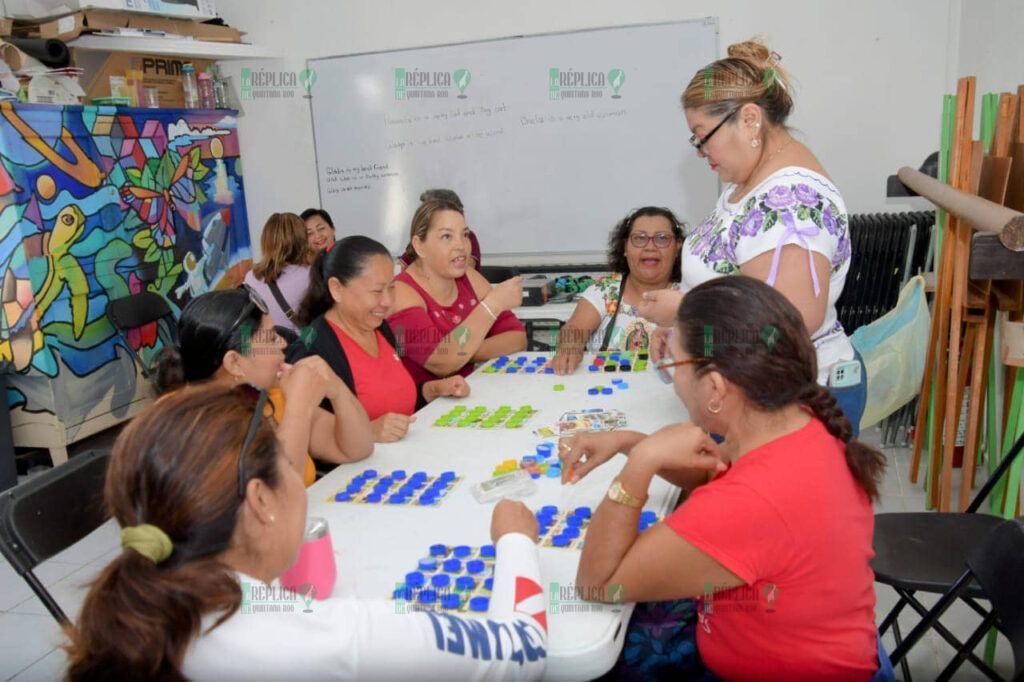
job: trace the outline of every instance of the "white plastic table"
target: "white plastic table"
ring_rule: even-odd
[[[564,411],[604,406],[624,411],[630,429],[648,432],[689,418],[670,386],[662,383],[651,369],[641,373],[588,373],[586,360],[572,376],[484,374],[479,369],[469,377],[472,393],[466,400],[438,399],[421,410],[405,439],[393,444],[378,444],[368,460],[339,467],[309,488],[311,515],[328,518],[339,572],[334,596],[387,599],[434,543],[477,545],[489,544],[492,504],[479,504],[470,493],[471,485],[491,477],[494,467],[503,460],[530,455],[543,440],[532,432],[542,425],[552,426]],[[548,592],[549,645],[546,678],[554,680],[584,680],[596,678],[611,668],[620,652],[632,604],[621,607],[586,602],[573,598],[579,550],[540,548],[541,581]],[[451,469],[464,478],[438,507],[336,503],[327,501],[354,476],[368,467],[383,473],[398,469],[436,474]],[[550,503],[564,510],[586,505],[596,508],[625,459],[621,454],[573,486],[561,486],[557,479],[540,478],[536,492],[522,501],[534,511]],[[460,402],[468,407],[532,406],[540,411],[520,428],[471,429],[433,426],[433,422]],[[672,509],[679,490],[656,478],[646,508],[663,515]],[[629,387],[609,395],[588,396],[587,389],[596,385],[611,386],[612,377],[624,378]],[[553,391],[554,384],[564,384],[564,391]],[[531,361],[539,354],[523,353]]]

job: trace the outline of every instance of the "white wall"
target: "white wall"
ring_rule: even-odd
[[[992,92],[1016,92],[1019,85],[1024,84],[1024,41],[1021,36],[1024,31],[1024,3],[1019,0],[969,0],[962,3],[959,40],[958,75],[973,75],[977,77],[976,95],[978,99],[978,110],[976,114],[976,133],[980,115],[980,95]]]
[[[424,46],[518,35],[715,16],[719,18],[721,52],[731,43],[762,34],[796,79],[796,107],[790,122],[800,132],[838,184],[852,212],[902,210],[909,206],[884,199],[885,178],[902,165],[917,165],[938,146],[942,94],[952,89],[960,15],[959,0],[862,0],[857,3],[813,0],[693,0],[684,3],[676,0],[560,0],[433,0],[217,0],[218,10],[230,24],[248,32],[250,41],[276,49],[285,57],[275,61],[225,62],[225,72],[238,78],[241,67],[299,71],[307,58]],[[245,187],[254,245],[267,215],[279,210],[297,211],[318,203],[318,189],[308,99],[247,101],[239,127],[245,171]],[[688,215],[683,218],[695,225],[704,216]],[[681,117],[679,136],[689,136]],[[707,197],[707,208],[711,208],[716,197]]]

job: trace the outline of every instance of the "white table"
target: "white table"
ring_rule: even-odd
[[[555,319],[563,322],[568,321],[576,308],[577,302],[554,303],[550,303],[539,306],[521,306],[511,311],[521,320],[548,319]]]
[[[689,418],[670,386],[661,383],[652,370],[636,374],[587,373],[585,361],[573,376],[483,374],[479,370],[470,376],[471,396],[461,402],[467,406],[533,405],[539,412],[521,428],[484,430],[434,427],[433,422],[461,401],[440,398],[424,408],[402,442],[377,445],[373,456],[361,462],[340,466],[310,488],[310,514],[328,518],[338,566],[335,595],[387,599],[407,572],[413,571],[432,543],[479,545],[490,543],[490,521],[493,504],[479,505],[469,492],[472,485],[490,477],[497,462],[533,453],[542,439],[532,433],[541,425],[552,425],[564,411],[594,407],[609,407],[624,410],[629,421],[627,428],[647,432]],[[579,560],[579,551],[543,547],[540,551],[541,578],[549,597],[549,639],[547,679],[582,680],[595,678],[610,669],[620,652],[632,604],[615,610],[609,605],[573,602],[571,611],[560,598],[559,613],[553,613],[551,589],[571,592]],[[401,468],[409,472],[423,470],[433,475],[449,468],[465,478],[438,507],[339,504],[326,501],[353,476],[371,466],[382,473]],[[570,509],[584,504],[596,508],[625,459],[621,455],[573,486],[561,486],[556,479],[540,478],[537,491],[523,502],[533,510],[549,504]],[[646,507],[664,515],[673,508],[678,490],[656,478]],[[610,395],[588,396],[586,389],[598,384],[608,386],[616,375],[625,379],[630,387]],[[552,390],[558,382],[566,386],[564,391]]]

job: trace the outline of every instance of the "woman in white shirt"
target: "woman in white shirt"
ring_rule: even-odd
[[[634,211],[616,225],[609,235],[608,262],[612,274],[597,280],[583,292],[573,314],[560,331],[556,355],[551,363],[557,375],[573,373],[582,359],[584,351],[612,350],[647,351],[654,325],[642,318],[637,309],[644,293],[670,287],[677,288],[680,277],[680,251],[683,240],[682,224],[668,208],[648,206]]]
[[[690,143],[723,183],[723,190],[711,214],[686,238],[682,252],[682,293],[668,290],[646,294],[639,313],[665,327],[670,326],[683,294],[704,281],[724,275],[743,274],[765,281],[786,296],[799,310],[817,352],[818,382],[829,387],[857,432],[866,397],[866,380],[863,366],[837,318],[835,304],[842,291],[850,264],[851,248],[847,210],[841,194],[811,150],[792,136],[785,124],[793,106],[791,86],[777,55],[760,42],[750,41],[729,46],[727,58],[716,61],[696,73],[681,98],[691,135]],[[662,343],[656,340],[651,354],[657,359],[662,353]]]
[[[210,384],[185,388],[165,396],[127,426],[115,444],[105,487],[106,502],[122,529],[122,551],[94,582],[71,637],[69,679],[304,679],[346,679],[477,678],[538,679],[544,671],[547,637],[536,547],[537,521],[523,504],[503,501],[494,508],[491,536],[497,546],[492,598],[487,616],[471,617],[449,612],[397,612],[395,601],[336,598],[317,603],[307,614],[300,600],[295,610],[244,609],[243,595],[286,596],[275,579],[291,565],[303,541],[308,498],[299,473],[278,447],[265,391]]]

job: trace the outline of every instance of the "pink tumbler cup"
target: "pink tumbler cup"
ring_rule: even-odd
[[[304,543],[300,549],[296,562],[280,576],[280,583],[283,587],[294,590],[299,593],[299,597],[309,603],[312,599],[325,600],[331,596],[337,575],[336,566],[328,523],[325,518],[313,517],[307,520]]]

